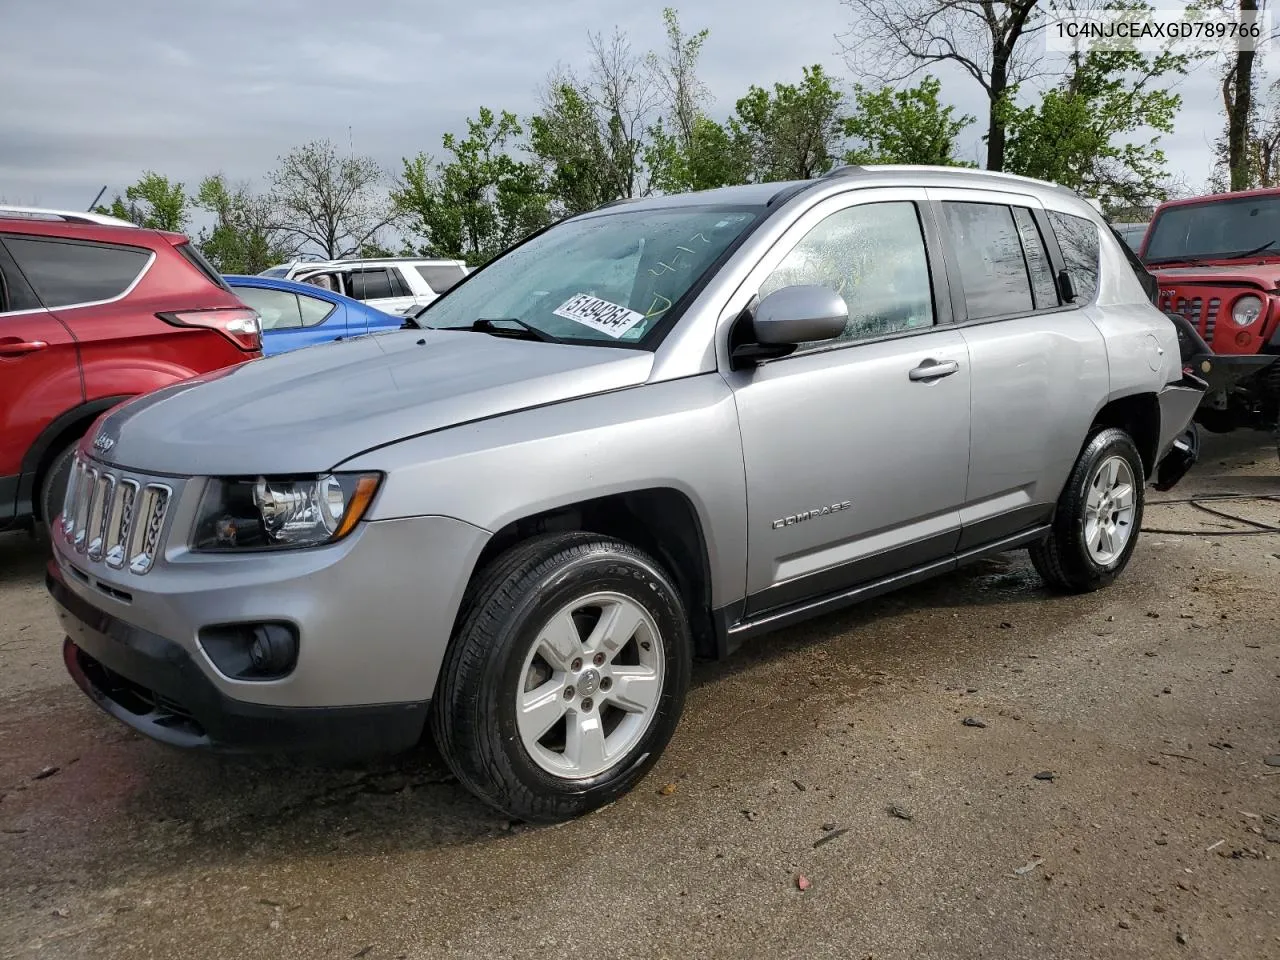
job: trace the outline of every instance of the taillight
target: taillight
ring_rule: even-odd
[[[246,307],[227,308],[157,313],[158,317],[171,325],[187,327],[201,327],[215,330],[224,335],[238,347],[246,351],[259,351],[262,345],[260,319],[256,311]]]

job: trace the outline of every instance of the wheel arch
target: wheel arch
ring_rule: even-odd
[[[1148,479],[1154,475],[1160,438],[1161,412],[1158,398],[1155,392],[1139,392],[1111,399],[1098,410],[1091,424],[1089,436],[1093,435],[1097,430],[1110,427],[1122,429],[1131,437],[1141,456],[1145,475]]]
[[[621,539],[647,552],[667,570],[680,594],[690,620],[696,655],[709,658],[718,655],[715,626],[712,615],[712,575],[707,541],[699,512],[687,494],[673,487],[647,487],[567,503],[525,515],[509,522],[492,534],[476,561],[467,582],[474,585],[481,571],[495,558],[521,541],[542,533],[580,530]]]
[[[20,467],[22,478],[18,503],[29,502],[32,516],[43,521],[38,493],[46,472],[56,456],[69,443],[83,434],[101,414],[126,401],[132,399],[132,395],[118,395],[86,401],[62,413],[48,424],[27,450]]]

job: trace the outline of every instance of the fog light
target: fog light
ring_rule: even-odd
[[[231,679],[246,680],[275,680],[288,675],[296,665],[299,646],[297,628],[287,623],[249,623],[210,626],[201,629],[199,637],[202,648],[220,672]]]
[[[1235,339],[1238,345],[1243,347],[1248,346],[1251,341],[1252,337],[1248,332],[1238,332]]]

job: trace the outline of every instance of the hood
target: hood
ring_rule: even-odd
[[[189,476],[322,473],[367,449],[416,435],[513,411],[641,384],[647,380],[654,356],[648,351],[527,341],[471,332],[397,331],[324,344],[246,363],[175,384],[123,405],[102,419],[96,436],[85,439],[100,460],[141,471]]]
[[[1224,286],[1235,284],[1251,285],[1267,290],[1273,290],[1280,286],[1280,262],[1252,262],[1221,265],[1207,265],[1182,267],[1154,265],[1148,268],[1157,278],[1161,286],[1175,286],[1186,283],[1210,284]]]

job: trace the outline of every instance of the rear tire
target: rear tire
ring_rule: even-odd
[[[693,644],[679,593],[658,563],[634,546],[608,537],[582,532],[538,536],[503,553],[478,576],[446,655],[432,708],[431,731],[444,760],[467,788],[492,806],[517,819],[538,822],[564,821],[609,803],[632,788],[658,759],[678,723],[688,685]]]
[[[1031,561],[1048,586],[1068,592],[1089,592],[1110,585],[1128,563],[1138,540],[1144,508],[1144,470],[1141,457],[1131,437],[1119,428],[1106,428],[1092,435],[1080,455],[1061,494],[1050,536],[1030,548]]]

